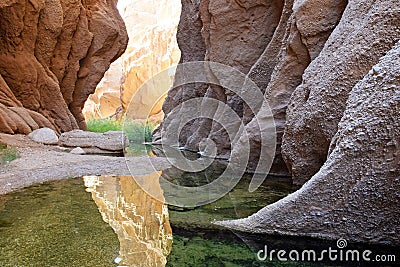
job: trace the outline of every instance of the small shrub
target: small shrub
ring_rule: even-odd
[[[88,131],[93,132],[97,132],[102,133],[110,131],[122,131],[122,127],[123,127],[122,123],[118,121],[107,119],[89,119],[87,122]]]
[[[92,132],[96,132],[103,133],[109,131],[124,131],[130,141],[135,142],[152,142],[152,133],[157,125],[156,123],[149,121],[142,123],[136,121],[130,120],[122,121],[118,121],[107,119],[91,119],[87,121],[88,131]]]
[[[19,158],[18,149],[12,146],[7,146],[1,145],[0,148],[0,161],[1,165],[4,165],[18,158]]]
[[[140,123],[133,121],[126,121],[124,125],[124,130],[129,140],[133,142],[151,142],[152,140],[152,134],[157,125],[156,123],[148,121],[149,122],[144,123]]]

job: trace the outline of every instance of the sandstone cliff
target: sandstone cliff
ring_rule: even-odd
[[[154,2],[150,2],[142,0],[133,1],[119,1],[118,5],[128,31],[129,39],[127,50],[121,57],[120,63],[112,65],[97,88],[95,94],[90,97],[85,107],[85,117],[109,117],[120,107],[119,113],[127,113],[130,118],[137,119],[142,119],[162,113],[162,104],[165,98],[157,99],[161,92],[165,91],[164,88],[170,88],[173,82],[174,72],[158,80],[158,84],[147,83],[145,89],[140,87],[158,73],[178,63],[180,56],[180,51],[176,39],[176,32],[181,10],[180,0],[165,0]],[[127,112],[130,103],[133,107]]]
[[[20,133],[26,134],[40,127],[49,127],[61,132],[79,128],[85,129],[86,125],[81,111],[88,96],[92,93],[111,63],[121,55],[125,49],[128,40],[124,24],[116,8],[115,0],[100,1],[96,0],[11,0],[0,3],[0,121],[0,131],[11,134]]]

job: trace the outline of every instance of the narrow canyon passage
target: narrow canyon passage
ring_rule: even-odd
[[[398,266],[400,258],[400,123],[400,7],[397,0],[56,0],[8,0],[0,2],[0,266],[172,266]]]

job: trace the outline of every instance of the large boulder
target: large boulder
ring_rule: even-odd
[[[121,55],[125,49],[128,39],[124,23],[117,10],[115,0],[91,0],[87,1],[79,0],[56,0],[52,1],[38,0],[13,0],[0,2],[0,38],[1,42],[0,51],[0,132],[29,134],[33,130],[45,127],[51,128],[58,132],[63,132],[80,128],[85,129],[86,125],[81,110],[88,96],[94,92],[96,86],[111,63]]]
[[[88,132],[80,130],[75,130],[61,134],[60,140],[60,145],[67,147],[79,147],[83,149],[88,153],[88,151],[92,151],[92,153],[96,153],[96,148],[101,150],[121,152],[129,145],[129,141],[127,137],[123,132],[115,131],[111,131],[104,133],[100,133]]]
[[[58,141],[59,139],[56,133],[52,129],[48,128],[40,128],[42,129],[38,129],[32,132],[28,135],[29,138],[38,143],[49,145],[53,145],[58,144]]]

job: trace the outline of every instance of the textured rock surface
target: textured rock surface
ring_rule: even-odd
[[[400,231],[399,217],[400,213],[398,204],[400,200],[400,157],[399,153],[400,131],[400,115],[398,111],[400,103],[400,42],[351,90],[344,114],[339,124],[337,132],[330,145],[330,153],[326,162],[316,175],[297,192],[261,210],[257,213],[245,219],[224,222],[219,224],[243,231],[262,233],[297,235],[311,236],[332,239],[344,238],[351,241],[400,245],[399,235]]]
[[[254,2],[222,1],[183,1],[182,14],[178,32],[178,41],[182,54],[181,62],[208,60],[229,65],[246,74],[261,55],[270,41],[279,22],[283,7],[283,1],[258,1]],[[170,92],[163,108],[168,117],[168,112],[178,105],[193,97],[204,96],[220,100],[237,112],[239,116],[243,116],[243,101],[230,91],[215,85],[193,84],[175,88]],[[199,142],[208,137],[218,144],[218,153],[220,157],[229,157],[230,143],[227,136],[218,124],[214,124],[208,119],[196,119],[180,133],[180,144],[190,150],[199,151]],[[166,135],[175,131],[173,127],[163,124],[163,130]],[[193,39],[197,41],[193,50],[186,40]],[[177,113],[176,118],[169,117],[168,120],[179,120],[181,116]],[[155,141],[161,142],[160,137],[156,135]]]
[[[170,112],[182,103],[196,97],[214,98],[232,108],[242,119],[250,139],[250,158],[247,170],[254,173],[260,154],[268,153],[267,148],[261,145],[261,135],[275,127],[277,135],[276,153],[271,173],[278,175],[292,175],[296,183],[302,184],[318,171],[327,158],[328,147],[343,112],[349,91],[360,80],[385,52],[389,50],[399,36],[399,10],[394,1],[383,2],[361,1],[317,1],[295,0],[247,3],[234,1],[225,4],[203,0],[203,1],[183,1],[183,10],[178,32],[178,42],[182,52],[182,62],[205,60],[220,62],[233,67],[247,74],[259,87],[271,109],[275,125],[270,122],[264,105],[256,116],[242,100],[227,90],[218,86],[203,84],[190,84],[173,88],[169,93],[163,108],[168,124],[164,123],[154,137],[154,142],[182,146],[189,150],[200,151],[204,149],[200,144],[205,140],[210,139],[216,144],[219,157],[229,158],[231,149],[235,154],[244,151],[242,139],[229,140],[225,132],[219,124],[203,118],[195,120],[185,126],[179,134],[179,144],[169,143],[169,136],[176,134],[176,126],[184,114]],[[217,118],[222,115],[208,106],[202,108]],[[161,131],[166,139],[161,138]],[[210,70],[211,75],[218,76]]]
[[[203,61],[206,53],[205,41],[202,35],[202,30],[203,24],[200,15],[200,4],[201,0],[189,1],[191,0],[182,0],[182,10],[177,32],[177,40],[181,53],[180,64],[195,61]],[[170,89],[162,108],[164,113],[168,115],[172,110],[180,104],[192,98],[204,96],[208,86],[202,83],[194,83],[180,86],[176,86],[176,84]],[[193,122],[183,130],[187,132],[180,135],[180,139],[182,144],[186,143],[188,136],[195,131],[196,124],[195,126]],[[153,135],[153,143],[161,143],[161,132],[157,130]],[[159,130],[162,128],[167,131],[167,136],[169,131],[169,125],[162,124]],[[182,73],[178,68],[175,75],[178,79]]]
[[[34,141],[39,143],[51,145],[57,144],[59,139],[58,138],[57,134],[52,129],[48,128],[43,128],[32,131],[28,136],[30,138]]]
[[[284,157],[292,173],[294,181],[299,184],[303,183],[319,170],[327,158],[330,141],[337,131],[337,126],[343,114],[349,94],[352,88],[393,45],[400,35],[400,9],[397,1],[362,1],[350,0],[341,20],[318,57],[313,61],[303,75],[303,82],[295,91],[291,98],[288,110],[287,121],[282,148]]]
[[[97,0],[57,0],[53,1],[37,0],[15,0],[2,2],[0,6],[0,38],[1,42],[0,51],[0,131],[11,134],[18,133],[27,134],[33,130],[43,127],[48,127],[60,132],[69,131],[73,129],[86,127],[81,110],[87,98],[93,91],[112,61],[122,54],[125,49],[127,41],[127,36],[123,22],[116,8],[114,0],[101,1]]]
[[[165,0],[154,2],[150,2],[142,0],[133,1],[119,1],[118,5],[126,24],[129,36],[128,48],[121,58],[121,62],[112,65],[103,80],[98,86],[95,93],[85,105],[85,116],[106,117],[114,114],[120,106],[119,112],[126,112],[133,96],[132,107],[127,113],[132,119],[145,119],[149,116],[153,116],[162,112],[161,108],[165,97],[158,100],[158,96],[172,86],[174,72],[167,73],[155,83],[147,83],[147,87],[139,90],[143,84],[160,72],[178,63],[180,56],[180,51],[177,44],[176,37],[177,27],[181,10],[180,0]]]
[[[114,131],[110,131],[105,133],[100,133],[88,132],[80,130],[74,130],[62,134],[59,140],[61,145],[67,147],[80,147],[84,149],[87,148],[97,148],[102,150],[115,151],[122,151],[129,145],[129,141],[126,136],[123,132]]]
[[[330,34],[339,21],[346,5],[347,0],[337,1],[332,0],[330,1],[285,1],[284,11],[279,25],[273,38],[264,52],[252,69],[249,76],[260,88],[266,92],[265,94],[274,117],[277,136],[277,141],[276,154],[271,173],[281,175],[289,175],[285,163],[282,158],[281,153],[282,136],[284,132],[286,119],[286,109],[290,98],[294,90],[302,82],[302,74],[312,60],[318,56]],[[251,147],[252,151],[248,169],[250,171],[254,171],[258,162],[258,157],[262,148],[260,138],[260,130],[267,122],[262,121],[262,112],[247,125],[246,129],[250,136]],[[243,149],[239,141],[235,149],[239,151]]]

